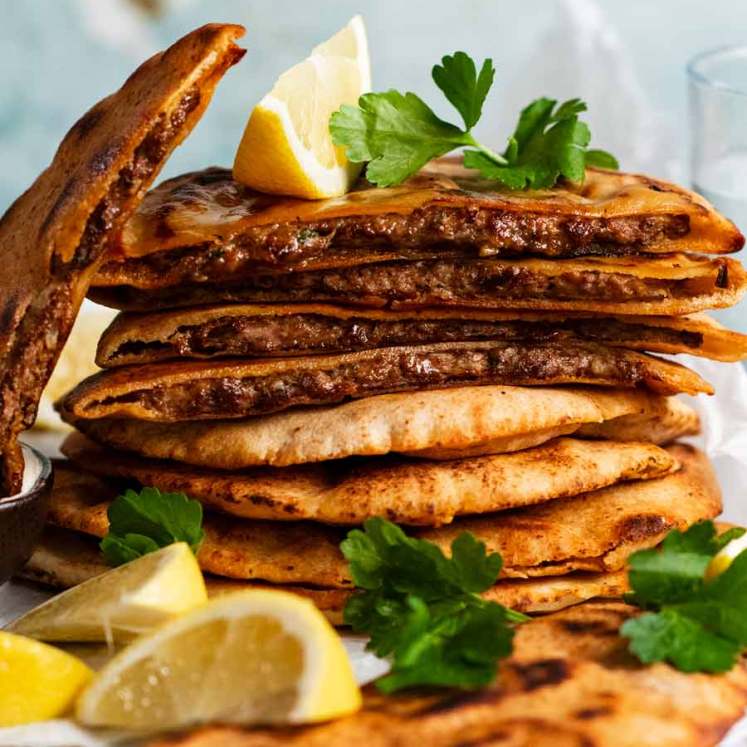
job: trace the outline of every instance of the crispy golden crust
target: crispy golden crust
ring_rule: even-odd
[[[251,357],[301,355],[309,353],[345,352],[387,345],[439,342],[455,339],[454,324],[461,325],[463,339],[517,340],[534,339],[538,342],[554,340],[593,341],[632,349],[664,353],[687,353],[725,361],[741,360],[747,357],[747,336],[727,329],[705,315],[679,317],[601,316],[578,313],[524,313],[459,309],[427,309],[420,311],[390,311],[348,308],[323,304],[266,305],[234,304],[145,313],[122,313],[115,319],[99,340],[96,361],[103,368],[146,363],[177,358]],[[325,344],[320,345],[316,331],[321,327],[331,329]],[[279,323],[286,327],[285,337],[279,341],[272,339]],[[407,329],[414,339],[402,339],[402,329]],[[209,336],[216,328],[222,337]],[[305,338],[310,338],[310,344],[298,343]]]
[[[200,469],[173,462],[146,459],[98,446],[77,432],[70,435],[62,447],[63,453],[80,467],[102,476],[136,480],[142,485],[156,487],[165,492],[183,492],[212,509],[243,518],[286,521],[307,519],[332,524],[359,524],[374,516],[385,516],[396,523],[430,526],[446,525],[459,515],[493,512],[575,495],[627,480],[654,478],[675,470],[678,465],[672,456],[654,444],[562,439],[516,453],[437,462],[414,459],[392,458],[339,461],[285,468],[259,468],[237,472]]]
[[[523,345],[477,342],[387,348],[340,355],[254,361],[179,361],[109,369],[85,379],[59,405],[63,418],[72,423],[79,419],[126,418],[164,422],[241,418],[275,413],[297,406],[318,406],[394,392],[482,385],[543,386],[557,384],[586,384],[635,388],[644,387],[659,395],[713,393],[712,386],[687,367],[638,352],[596,345]]]
[[[438,459],[459,456],[509,452],[532,447],[576,430],[582,423],[597,423],[623,416],[661,410],[663,398],[643,391],[599,388],[531,388],[486,386],[394,394],[367,398],[332,407],[301,409],[266,417],[241,420],[191,422],[170,424],[117,418],[75,421],[77,427],[98,442],[149,457],[170,459],[203,467],[234,470],[258,465],[287,466],[355,456],[371,456],[397,452]]]
[[[618,635],[620,625],[638,612],[625,604],[607,602],[583,604],[518,626],[512,657],[501,663],[498,678],[494,686],[473,692],[451,690],[383,696],[372,686],[365,688],[363,709],[359,713],[327,724],[292,728],[258,729],[212,726],[158,740],[149,747],[346,747],[353,745],[388,747],[417,744],[439,747],[475,745],[504,745],[512,747],[639,747],[650,744],[659,747],[713,747],[742,715],[747,701],[747,668],[742,661],[727,675],[686,674],[664,664],[642,665],[627,652],[628,642]]]
[[[575,570],[610,572],[624,568],[628,555],[639,548],[655,546],[671,528],[684,528],[700,520],[716,517],[721,511],[720,494],[711,467],[703,454],[686,446],[672,446],[669,451],[683,466],[679,471],[661,478],[621,484],[571,498],[560,499],[536,506],[472,518],[461,518],[444,527],[414,530],[412,534],[432,541],[446,551],[461,530],[472,531],[491,551],[500,552],[504,560],[502,578],[521,578],[562,575]],[[203,570],[224,577],[336,588],[350,588],[352,584],[339,544],[345,535],[345,530],[310,522],[267,522],[208,514],[204,521],[205,539],[197,556]],[[110,483],[65,464],[59,464],[49,519],[56,526],[102,537],[108,530],[107,507],[117,489]]]
[[[482,595],[486,598],[525,613],[544,613],[554,611],[594,598],[620,598],[628,589],[627,572],[622,571],[604,574],[576,573],[565,576],[520,580],[503,579]],[[18,577],[56,588],[70,588],[111,569],[106,564],[95,539],[86,535],[48,525],[28,562]],[[343,609],[352,592],[347,589],[327,589],[308,586],[280,585],[223,578],[206,573],[205,581],[209,596],[213,596],[248,589],[281,589],[311,600],[333,625],[343,626]]]
[[[134,72],[120,90],[98,103],[75,124],[62,142],[50,165],[0,219],[0,240],[4,269],[0,276],[0,492],[13,493],[19,488],[22,463],[16,434],[33,423],[40,395],[70,330],[83,296],[108,242],[119,232],[174,147],[186,136],[202,114],[221,75],[244,54],[233,42],[244,33],[241,26],[211,24],[196,30],[165,51],[154,56]]]

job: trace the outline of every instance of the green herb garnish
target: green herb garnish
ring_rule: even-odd
[[[363,530],[351,530],[340,547],[350,566],[352,576],[358,590],[349,600],[344,611],[344,621],[355,631],[371,635],[368,648],[380,656],[392,658],[392,672],[377,682],[378,689],[386,693],[413,686],[450,686],[470,689],[487,685],[496,677],[498,660],[511,654],[514,631],[510,624],[527,620],[525,616],[478,596],[494,584],[503,565],[499,553],[487,554],[485,545],[468,532],[463,533],[452,543],[450,559],[435,544],[407,536],[398,526],[379,517],[366,521]]]
[[[117,566],[176,542],[186,542],[196,554],[204,536],[202,528],[202,506],[198,501],[192,500],[182,493],[163,493],[156,488],[146,487],[139,492],[128,490],[113,501],[108,508],[109,532],[99,545],[109,565]]]
[[[354,163],[367,162],[366,177],[372,183],[382,187],[397,185],[415,173],[429,161],[460,147],[469,148],[464,154],[464,166],[477,169],[488,179],[498,181],[511,190],[551,188],[561,177],[583,183],[586,165],[618,168],[617,159],[604,151],[587,149],[591,137],[589,127],[578,118],[587,108],[579,98],[560,103],[548,98],[537,99],[522,110],[518,123],[503,154],[497,153],[476,140],[471,131],[481,117],[483,105],[494,79],[493,60],[485,59],[478,73],[475,63],[465,52],[456,52],[432,68],[432,79],[463,118],[464,128],[442,121],[425,102],[414,93],[401,93],[395,90],[361,95],[357,106],[344,105],[330,117],[330,131],[335,144],[345,147],[348,159]]]
[[[747,552],[740,553],[725,571],[709,581],[705,579],[705,573],[713,557],[730,541],[744,534],[744,529],[734,528],[718,536],[713,521],[704,521],[693,526],[683,533],[676,530],[669,533],[659,549],[639,551],[631,555],[629,577],[632,590],[626,600],[649,611],[624,623],[620,634],[630,639],[630,650],[644,663],[667,661],[683,671],[725,672],[732,668],[741,652],[747,645]]]

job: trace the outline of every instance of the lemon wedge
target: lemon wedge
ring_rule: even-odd
[[[103,668],[82,695],[76,711],[80,722],[92,726],[126,727],[135,729],[176,728],[207,722],[254,724],[315,722],[348,714],[360,708],[360,693],[340,638],[312,602],[286,592],[258,590],[225,594],[129,645]]]
[[[152,630],[166,621],[205,603],[207,595],[203,577],[193,553],[186,543],[175,543],[97,576],[51,599],[15,621],[9,629],[16,633],[43,640],[87,642],[102,641],[127,641],[138,635]]]
[[[79,692],[92,679],[92,672],[85,664],[74,657],[53,647],[25,637],[0,631],[0,727],[9,727],[58,717],[70,710]]]
[[[732,540],[725,545],[711,560],[705,572],[705,580],[711,580],[728,569],[735,558],[744,551],[747,550],[747,533],[742,536]]]
[[[342,148],[334,146],[329,131],[329,118],[342,104],[356,104],[360,95],[370,90],[371,76],[366,33],[362,17],[356,16],[340,31],[327,41],[314,48],[310,56],[281,75],[273,88],[257,105],[251,114],[235,157],[233,173],[235,179],[259,191],[313,199],[338,196],[347,192],[360,173],[362,165],[349,163]]]

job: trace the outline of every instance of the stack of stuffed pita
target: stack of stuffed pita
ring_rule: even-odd
[[[500,192],[448,161],[440,161],[398,188],[378,189],[364,184],[344,198],[313,202],[257,194],[233,181],[229,172],[214,168],[166,181],[145,197],[93,280],[92,297],[123,310],[98,343],[98,363],[104,370],[82,382],[60,402],[61,416],[77,429],[65,443],[50,518],[52,526],[26,573],[65,585],[104,569],[93,540],[108,533],[107,505],[126,486],[149,486],[190,496],[204,504],[206,538],[198,557],[214,592],[244,584],[280,586],[310,597],[338,624],[353,584],[339,546],[348,528],[380,515],[447,549],[456,534],[467,529],[504,557],[502,576],[489,595],[523,611],[550,611],[593,597],[619,597],[626,589],[625,561],[633,550],[656,545],[669,530],[717,516],[721,509],[718,489],[704,455],[672,442],[699,429],[696,413],[673,395],[712,393],[711,385],[688,368],[650,353],[688,353],[727,361],[747,356],[747,339],[692,311],[735,303],[747,285],[740,263],[719,255],[741,248],[743,240],[736,228],[696,195],[666,183],[624,173],[590,170],[582,186],[563,184],[544,192]]]
[[[717,738],[745,704],[742,668],[722,679],[633,666],[614,633],[630,608],[577,603],[625,593],[627,556],[722,510],[719,490],[705,455],[676,441],[699,430],[696,412],[675,395],[713,393],[710,384],[688,368],[653,354],[690,354],[729,362],[747,358],[747,337],[728,331],[699,312],[737,303],[747,284],[742,265],[722,255],[742,248],[742,234],[700,197],[667,183],[636,175],[590,169],[582,186],[563,182],[544,192],[503,192],[446,160],[435,163],[400,187],[377,190],[364,182],[344,198],[311,202],[253,193],[217,167],[171,179],[145,194],[165,159],[197,121],[222,73],[241,57],[238,26],[211,25],[197,30],[145,64],[74,126],[49,167],[0,221],[0,242],[11,271],[0,275],[0,475],[5,494],[18,490],[23,466],[16,435],[33,421],[40,395],[85,293],[122,311],[100,340],[97,362],[104,370],[81,383],[60,402],[61,415],[76,429],[62,446],[46,534],[25,570],[25,575],[56,586],[72,586],[106,570],[97,540],[108,531],[107,507],[122,488],[144,486],[185,493],[205,505],[205,537],[198,556],[212,594],[249,585],[288,589],[313,600],[336,624],[354,587],[339,545],[349,528],[380,515],[444,549],[466,529],[504,558],[501,576],[486,596],[522,611],[547,612],[578,606],[520,628],[515,656],[502,668],[500,688],[465,696],[380,702],[371,696],[362,714],[310,735],[219,733],[227,744],[358,741],[374,734],[407,740],[415,713],[422,738],[443,744],[496,737],[540,745],[546,732],[576,745],[628,729],[632,742],[652,733],[668,744]],[[717,694],[730,702],[703,715],[702,703]],[[634,713],[638,729],[619,719]]]

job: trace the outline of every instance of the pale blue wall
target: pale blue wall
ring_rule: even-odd
[[[82,111],[118,85],[139,60],[199,24],[212,20],[239,22],[247,26],[247,59],[229,74],[196,132],[169,162],[167,174],[212,163],[230,163],[249,110],[281,71],[306,55],[311,47],[335,30],[357,11],[364,14],[369,31],[376,87],[410,88],[430,95],[429,66],[443,54],[461,47],[476,56],[493,56],[498,70],[497,84],[481,135],[498,146],[504,133],[499,86],[508,85],[531,59],[551,69],[555,60],[543,58],[538,45],[559,11],[556,0],[175,0],[162,1],[168,11],[154,22],[131,10],[127,0],[0,0],[0,212],[19,193],[48,161],[61,136]],[[684,62],[698,50],[733,42],[747,42],[747,3],[742,0],[599,0],[598,4],[629,51],[628,58],[657,115],[669,132],[674,155],[684,164],[687,138]],[[605,113],[598,106],[593,115],[600,122]]]

